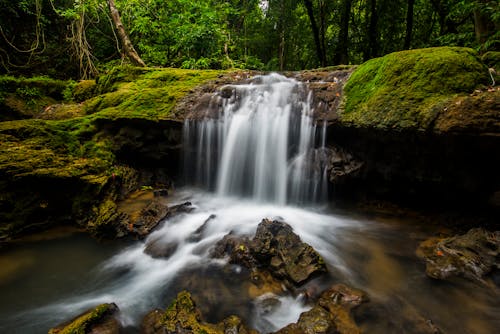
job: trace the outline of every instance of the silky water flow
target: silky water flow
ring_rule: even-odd
[[[210,249],[228,233],[252,237],[263,218],[278,219],[289,224],[297,235],[323,256],[329,272],[323,280],[325,289],[330,284],[341,282],[368,291],[371,306],[360,318],[370,333],[421,333],[407,320],[408,314],[421,314],[422,319],[433,319],[445,332],[489,334],[500,328],[498,295],[471,285],[455,285],[437,284],[425,276],[423,265],[419,263],[414,254],[417,244],[432,232],[411,223],[397,223],[332,211],[322,202],[326,195],[327,169],[324,123],[314,121],[311,97],[304,84],[277,74],[256,77],[247,84],[227,86],[213,97],[212,104],[223,107],[185,122],[184,130],[185,176],[187,187],[179,190],[170,198],[172,204],[191,201],[196,210],[168,219],[144,241],[138,241],[110,256],[100,251],[93,252],[107,258],[78,277],[73,277],[77,269],[64,264],[77,252],[82,252],[82,242],[68,241],[58,256],[43,257],[52,243],[41,250],[33,251],[30,261],[37,257],[41,263],[55,263],[49,274],[34,267],[26,284],[18,288],[0,287],[3,301],[0,307],[0,331],[4,333],[41,333],[89,308],[105,302],[115,302],[120,309],[120,320],[130,333],[138,331],[142,317],[153,308],[166,308],[180,290],[187,289],[196,297],[204,318],[210,322],[217,322],[231,314],[238,314],[252,327],[264,333],[271,332],[297,320],[300,314],[311,307],[302,297],[285,291],[279,296],[251,296],[244,281],[243,268],[210,257]],[[168,258],[154,258],[144,251],[152,243],[172,249]],[[42,300],[37,300],[25,286],[41,284],[46,292]],[[65,276],[74,278],[77,289],[60,292]],[[59,283],[50,286],[55,274]],[[23,309],[14,309],[21,302]],[[270,297],[274,303],[265,303]]]

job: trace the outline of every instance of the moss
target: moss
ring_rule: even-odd
[[[500,52],[494,51],[489,51],[482,55],[481,59],[488,67],[493,68],[498,72],[500,72]]]
[[[210,80],[215,79],[225,72],[221,71],[207,70],[203,71],[166,68],[162,69],[125,67],[114,69],[108,74],[98,78],[96,90],[101,94],[85,102],[84,107],[86,112],[96,118],[116,119],[121,118],[142,118],[152,120],[169,119],[176,118],[172,111],[176,103],[190,91],[197,86]]]
[[[117,307],[112,304],[101,304],[94,309],[83,314],[72,321],[68,324],[61,328],[56,328],[49,330],[49,334],[85,334],[89,332],[91,326],[97,322],[101,321],[104,317],[110,313],[114,312]]]
[[[82,102],[95,96],[97,92],[97,87],[96,80],[82,80],[75,85],[72,91],[72,97],[75,102]]]
[[[15,119],[30,118],[43,111],[48,106],[64,98],[64,92],[68,84],[66,81],[56,80],[46,77],[36,77],[30,78],[6,76],[0,76],[0,120],[10,120]]]
[[[161,320],[161,324],[170,332],[175,332],[179,327],[190,331],[195,334],[223,334],[224,330],[223,326],[204,323],[201,322],[201,316],[192,299],[190,293],[186,291],[181,291],[164,314]]]
[[[391,128],[410,129],[427,129],[449,100],[460,94],[470,93],[477,87],[488,82],[489,77],[486,66],[479,59],[475,51],[467,48],[449,47],[434,48],[413,50],[393,53],[380,58],[373,59],[359,66],[352,75],[345,87],[345,97],[341,119],[343,123],[361,127]]]

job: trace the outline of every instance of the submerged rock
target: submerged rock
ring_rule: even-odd
[[[222,240],[218,242],[212,252],[212,256],[218,258],[229,256],[230,262],[236,264],[242,265],[250,269],[255,273],[262,271],[269,271],[272,275],[290,286],[300,286],[311,278],[322,273],[326,272],[326,266],[321,256],[309,245],[301,241],[300,237],[294,233],[292,228],[286,223],[264,219],[258,226],[255,236],[252,240],[230,234],[225,236]]]
[[[201,317],[201,313],[192,299],[190,293],[186,291],[181,291],[176,298],[164,313],[160,310],[155,310],[147,314],[143,320],[141,333],[148,334],[174,334],[195,333],[218,334],[256,334],[258,333],[247,328],[239,317],[233,315],[225,319],[221,322],[217,324],[212,324],[204,322]]]
[[[49,334],[66,334],[81,333],[104,334],[120,334],[121,326],[119,322],[115,317],[115,315],[118,311],[117,304],[111,303],[109,304],[102,304],[93,309],[86,311],[68,322],[67,322],[49,330]]]
[[[447,238],[431,238],[421,243],[417,251],[417,255],[426,260],[426,274],[431,277],[437,279],[445,280],[455,276],[460,276],[470,280],[485,283],[485,276],[495,269],[500,269],[500,231],[490,232],[480,228],[475,228],[470,230],[465,235],[458,235]]]

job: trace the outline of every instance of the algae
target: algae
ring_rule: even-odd
[[[382,129],[409,129],[424,130],[429,129],[439,113],[443,111],[447,103],[456,96],[471,93],[475,88],[488,84],[489,75],[487,68],[481,61],[476,52],[472,49],[455,47],[437,47],[439,48],[420,49],[393,53],[380,58],[376,58],[368,61],[357,68],[348,81],[345,87],[345,98],[341,115],[341,123],[358,127],[370,127]]]

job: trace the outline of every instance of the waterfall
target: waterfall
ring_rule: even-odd
[[[214,116],[210,109],[202,119],[186,120],[184,126],[186,183],[214,190],[221,196],[247,196],[259,201],[270,201],[278,204],[311,202],[321,200],[326,193],[326,160],[322,154],[325,141],[325,126],[320,127],[319,131],[313,118],[312,97],[305,85],[295,80],[275,73],[263,76],[257,76],[248,84],[226,86],[223,90],[224,94],[219,94],[212,97],[223,101],[211,105],[223,105]]]

